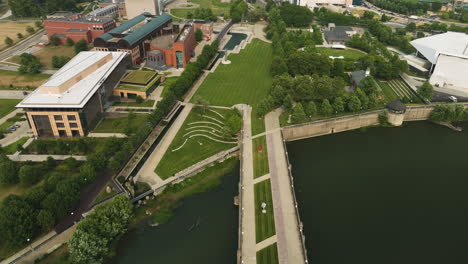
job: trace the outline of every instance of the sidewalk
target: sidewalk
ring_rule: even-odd
[[[305,259],[300,236],[300,232],[295,208],[295,204],[289,176],[287,161],[285,155],[285,151],[282,140],[281,130],[279,130],[279,116],[282,110],[277,110],[266,115],[265,118],[266,131],[274,131],[276,132],[266,134],[267,140],[268,158],[270,166],[270,171],[274,211],[279,263],[305,263]]]
[[[72,157],[79,161],[84,161],[86,160],[86,156],[65,155],[52,155],[32,154],[17,154],[7,155],[10,160],[15,161],[28,161],[39,162],[46,161],[48,157],[52,157],[56,160],[64,160],[68,158]]]

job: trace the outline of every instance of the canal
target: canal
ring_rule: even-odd
[[[427,122],[413,122],[398,128],[370,128],[365,131],[358,130],[320,137],[291,142],[287,144],[290,158],[299,208],[304,227],[309,263],[322,264],[415,264],[468,263],[468,164],[467,159],[468,125],[462,125],[464,132],[454,132],[446,128]]]
[[[239,180],[239,165],[233,171],[222,177],[222,182],[219,186],[208,192],[195,195],[182,201],[182,205],[174,211],[173,217],[166,223],[157,227],[151,227],[144,223],[137,229],[129,232],[122,239],[118,247],[117,254],[112,263],[123,264],[142,264],[161,263],[182,264],[193,263],[216,264],[236,264],[237,243],[238,209],[233,203],[233,197],[238,194],[237,188]]]

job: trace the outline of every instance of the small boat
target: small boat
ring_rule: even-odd
[[[197,223],[195,223],[187,230],[190,232],[195,228],[199,226],[199,219],[200,221],[199,217],[196,222]]]

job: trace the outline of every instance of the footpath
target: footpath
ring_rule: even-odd
[[[301,228],[299,225],[299,220],[296,213],[296,205],[291,180],[289,176],[289,170],[280,128],[279,117],[281,110],[277,110],[269,113],[265,117],[266,135],[271,182],[274,213],[278,252],[279,263],[305,263],[306,259],[301,237]]]

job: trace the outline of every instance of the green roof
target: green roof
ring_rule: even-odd
[[[132,45],[140,40],[146,36],[150,33],[155,29],[172,20],[172,18],[169,14],[165,13],[161,15],[154,18],[149,22],[141,27],[132,32],[128,35],[123,38],[125,40],[131,45]]]
[[[110,40],[112,38],[111,34],[120,34],[129,29],[133,27],[144,20],[147,16],[151,16],[150,12],[145,12],[137,16],[125,23],[119,26],[100,36],[98,37],[106,41]]]

